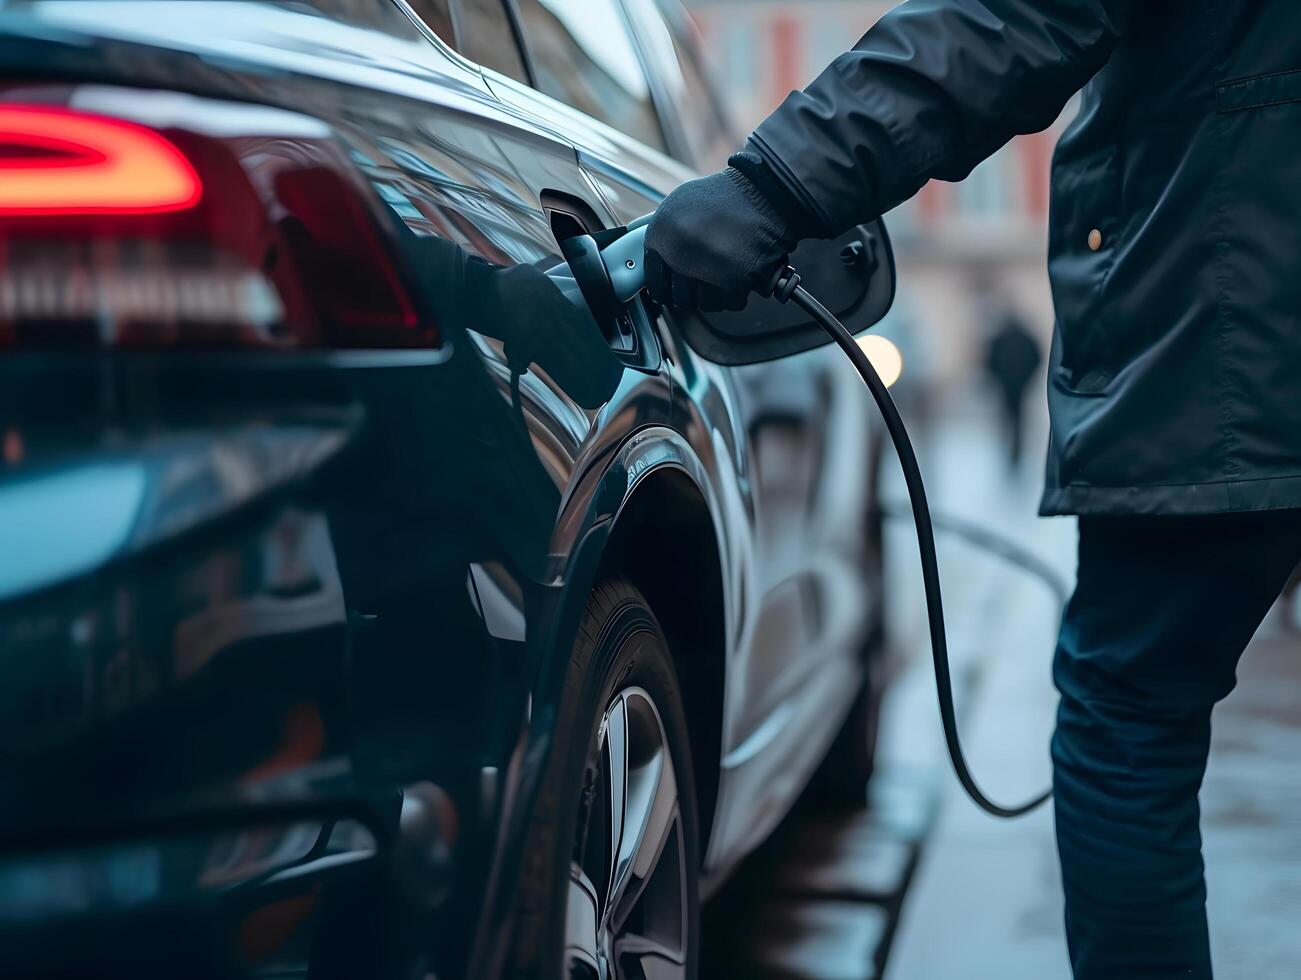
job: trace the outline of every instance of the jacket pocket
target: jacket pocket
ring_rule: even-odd
[[[1052,218],[1050,222],[1050,273],[1061,353],[1057,382],[1068,388],[1089,394],[1100,393],[1108,384],[1114,368],[1116,339],[1105,294],[1124,222],[1121,154],[1118,146],[1099,149],[1059,167],[1052,190]]]
[[[1218,113],[1227,113],[1301,101],[1301,70],[1265,74],[1221,82],[1216,87]]]

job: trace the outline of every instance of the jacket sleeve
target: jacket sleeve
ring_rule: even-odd
[[[912,196],[929,179],[959,180],[1015,135],[1042,130],[1053,122],[1066,103],[1108,60],[1135,0],[909,0],[887,13],[850,51],[839,57],[803,91],[793,93],[753,132],[749,143],[825,237],[876,217]]]

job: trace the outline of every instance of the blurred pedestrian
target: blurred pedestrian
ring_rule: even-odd
[[[661,204],[646,235],[648,285],[655,298],[673,307],[735,308],[769,283],[800,239],[834,236],[890,210],[932,179],[959,180],[1015,135],[1045,129],[1081,88],[1079,111],[1055,153],[1048,250],[1057,321],[1049,368],[1050,441],[1042,514],[1080,514],[1078,586],[1062,621],[1053,673],[1062,698],[1053,746],[1056,822],[1071,960],[1077,979],[1207,980],[1212,975],[1197,802],[1209,748],[1211,710],[1233,688],[1239,656],[1301,558],[1301,258],[1301,5],[1295,0],[1199,3],[1176,0],[909,0],[895,7],[804,91],[791,94],[719,173],[682,185]]]
[[[1042,353],[1038,342],[1018,313],[1008,304],[1000,303],[991,310],[992,322],[985,352],[984,366],[997,391],[1000,417],[1008,451],[1008,462],[1010,470],[1018,470],[1022,459],[1024,437],[1026,392],[1042,361]]]

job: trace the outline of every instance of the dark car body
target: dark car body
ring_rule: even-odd
[[[827,349],[769,364],[728,370],[695,356],[669,320],[639,305],[613,335],[553,308],[536,271],[559,263],[561,231],[617,226],[648,210],[698,164],[670,95],[682,81],[655,64],[642,10],[634,19],[666,145],[678,160],[454,52],[400,3],[50,2],[0,4],[0,103],[124,120],[162,134],[196,164],[206,196],[186,217],[0,214],[0,975],[497,976],[503,966],[528,814],[538,794],[563,664],[593,582],[613,569],[639,585],[664,626],[683,682],[701,805],[705,888],[717,883],[786,813],[831,743],[865,677],[864,644],[881,612],[870,553],[875,427],[853,374]],[[91,300],[59,291],[89,281]]]

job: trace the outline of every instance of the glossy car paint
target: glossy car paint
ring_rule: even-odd
[[[277,174],[323,168],[382,233],[398,275],[439,340],[409,349],[82,352],[20,348],[0,353],[0,746],[0,973],[44,966],[166,972],[192,962],[191,975],[313,970],[313,975],[497,975],[509,938],[522,845],[578,616],[599,571],[660,575],[674,525],[703,531],[673,574],[683,595],[710,596],[709,604],[662,609],[683,675],[722,678],[691,719],[718,742],[704,747],[705,885],[719,881],[788,809],[840,725],[862,674],[862,649],[879,593],[863,562],[875,428],[855,380],[828,350],[746,369],[724,369],[693,356],[668,320],[637,311],[638,353],[614,353],[592,319],[554,303],[537,271],[561,261],[541,198],[581,201],[608,227],[645,212],[691,170],[520,84],[467,63],[389,2],[358,18],[314,15],[307,7],[244,2],[49,0],[0,8],[0,101],[69,106],[223,144],[259,196],[269,241],[286,206]],[[672,517],[616,550],[632,513]],[[511,344],[535,354],[527,373],[512,370]]]

